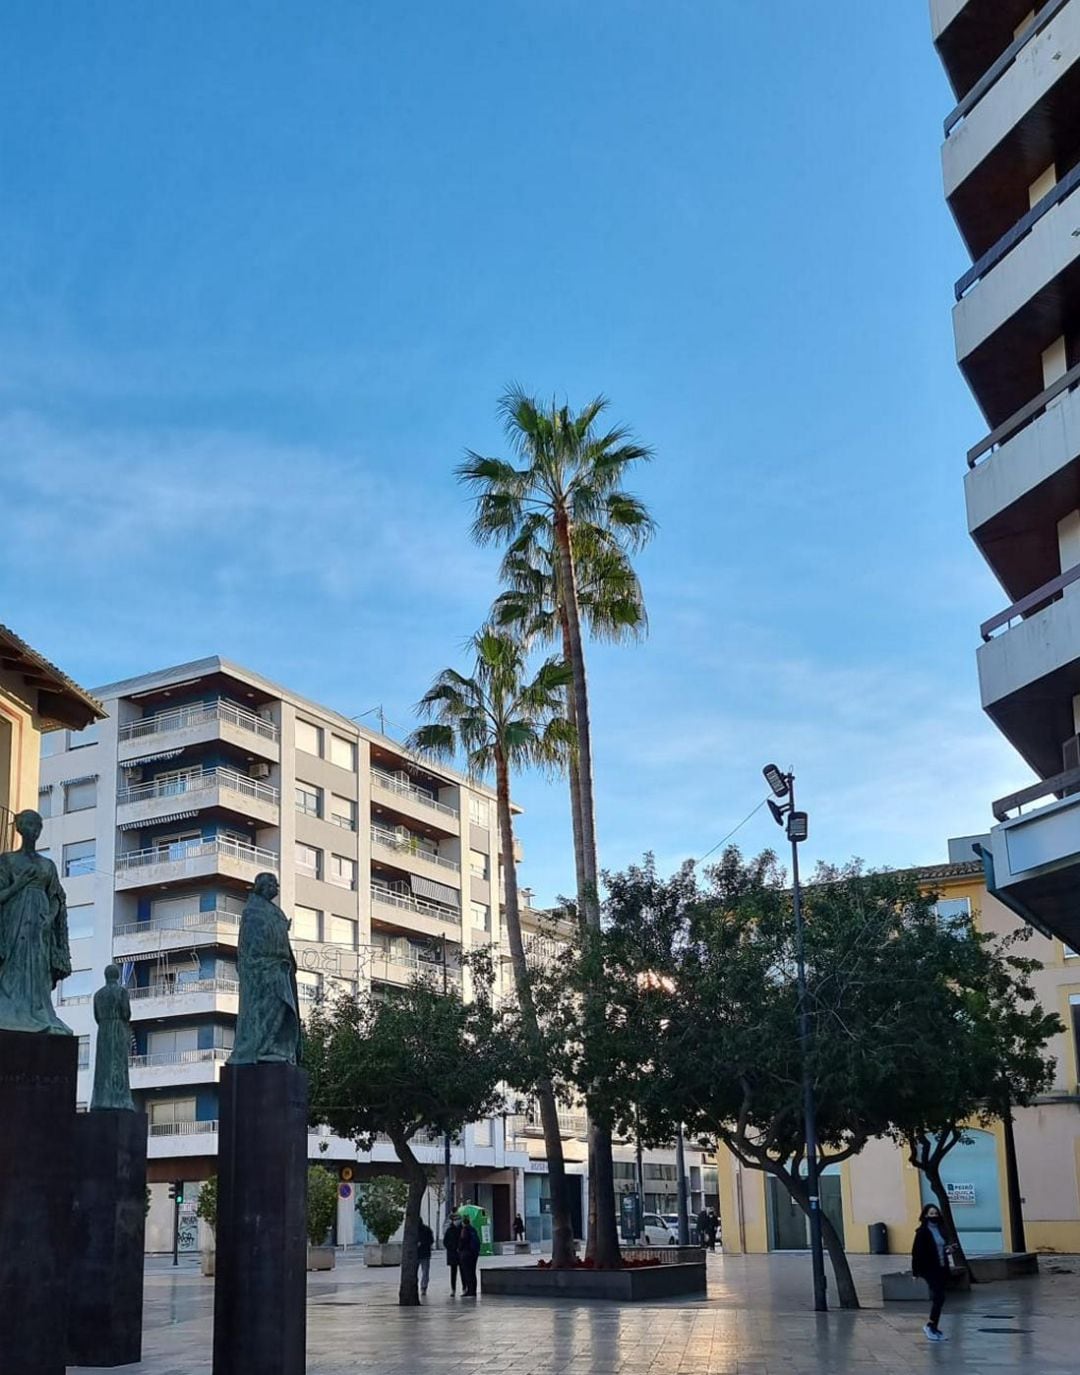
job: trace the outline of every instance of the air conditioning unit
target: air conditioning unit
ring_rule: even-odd
[[[264,780],[270,778],[271,767],[269,763],[263,762],[257,762],[252,765],[249,770],[249,775],[254,779],[259,779]]]

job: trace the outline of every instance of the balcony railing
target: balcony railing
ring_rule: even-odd
[[[149,1128],[149,1137],[168,1137],[192,1135],[216,1135],[218,1131],[218,1119],[170,1123],[152,1123]]]
[[[174,932],[178,934],[189,932],[204,932],[214,934],[215,928],[222,926],[237,930],[240,922],[240,915],[231,911],[216,909],[184,915],[156,918],[152,917],[146,921],[115,925],[113,929],[114,938],[139,936],[153,932]]]
[[[231,1049],[215,1047],[175,1052],[162,1052],[130,1056],[129,1066],[132,1070],[176,1067],[200,1064],[217,1064],[226,1062],[232,1053]]]
[[[460,911],[442,906],[438,904],[377,887],[372,885],[370,892],[372,901],[376,901],[438,920],[451,925],[460,926],[461,922]]]
[[[240,861],[269,870],[278,871],[280,856],[264,848],[222,838],[205,839],[154,847],[119,855],[116,862],[118,873],[169,863],[180,863],[199,858],[218,857]]]
[[[443,977],[443,967],[440,961],[405,955],[397,955],[377,947],[371,947],[369,971],[372,978],[394,982],[389,973],[390,969],[404,971],[409,979],[418,974],[428,976],[436,983],[440,983]],[[448,982],[459,987],[462,981],[461,969],[447,966],[446,975]]]
[[[557,1115],[560,1132],[565,1136],[574,1137],[583,1137],[587,1134],[588,1124],[587,1114],[559,1111]],[[528,1135],[543,1136],[543,1128],[539,1111],[534,1114],[509,1117],[508,1122],[515,1136]]]
[[[119,742],[144,739],[160,734],[198,726],[217,721],[235,726],[275,742],[280,738],[277,726],[244,708],[224,699],[174,708],[127,723],[119,728]]]
[[[967,460],[969,468],[975,468],[981,459],[1001,446],[1045,412],[1049,405],[1062,394],[1075,388],[1080,381],[1080,363],[1069,370],[968,451]]]
[[[240,983],[236,980],[219,978],[209,978],[171,984],[153,984],[145,986],[129,987],[129,995],[133,1000],[161,998],[178,999],[199,994],[216,993],[227,995],[238,995]]]
[[[1013,621],[1031,616],[1061,598],[1068,587],[1080,580],[1080,563],[1013,604],[1008,608],[982,624],[980,631],[983,641],[987,642],[994,638],[994,632],[1010,625]]]
[[[1048,0],[1029,24],[955,107],[944,122],[944,134],[947,139],[955,128],[1001,78],[1032,39],[1042,32],[1069,0]]]
[[[1008,819],[1011,812],[1015,811],[1019,815],[1025,805],[1064,797],[1080,790],[1080,768],[1071,768],[992,803],[992,813],[997,821],[1003,822]]]
[[[276,806],[281,798],[277,788],[224,767],[215,767],[121,789],[117,793],[118,805],[160,798],[176,798],[221,787]]]
[[[436,811],[457,818],[459,814],[458,809],[440,802],[425,790],[404,781],[381,769],[371,769],[371,783],[386,790],[411,799]]]
[[[400,854],[411,855],[429,862],[455,873],[460,873],[460,864],[456,861],[442,856],[419,845],[415,840],[403,838],[393,831],[376,826],[371,826],[371,840],[373,845],[377,845]]]

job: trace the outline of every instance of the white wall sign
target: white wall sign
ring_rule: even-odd
[[[947,1183],[946,1190],[951,1206],[975,1206],[977,1202],[975,1185],[971,1183]]]

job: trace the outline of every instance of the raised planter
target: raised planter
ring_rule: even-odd
[[[917,1302],[925,1304],[929,1302],[929,1291],[926,1283],[922,1278],[917,1278],[909,1271],[884,1273],[881,1277],[883,1300],[889,1302]],[[947,1283],[947,1288],[951,1291],[968,1291],[971,1286],[971,1276],[965,1271],[950,1274]]]
[[[335,1269],[336,1254],[334,1246],[313,1246],[309,1244],[307,1255],[307,1270],[312,1271],[325,1271]]]
[[[364,1263],[368,1266],[399,1266],[401,1262],[402,1248],[401,1243],[365,1243],[364,1248]]]
[[[1003,1252],[967,1258],[972,1280],[977,1283],[986,1283],[1039,1274],[1038,1253],[1009,1253]]]
[[[511,1267],[486,1266],[479,1270],[481,1290],[484,1295],[507,1295],[560,1298],[571,1300],[596,1299],[637,1302],[690,1294],[704,1294],[706,1290],[706,1263],[702,1260],[614,1270],[558,1269],[519,1266]]]
[[[215,1274],[215,1262],[216,1252],[214,1248],[206,1248],[201,1253],[201,1271],[204,1276],[213,1277]]]
[[[526,1255],[531,1254],[532,1250],[531,1244],[527,1242],[497,1242],[493,1244],[494,1255]]]

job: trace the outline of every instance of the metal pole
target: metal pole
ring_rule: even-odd
[[[792,839],[793,896],[797,974],[799,1040],[801,1053],[807,1177],[810,1211],[810,1234],[815,1311],[828,1311],[820,1205],[816,1114],[811,1069],[811,1036],[806,977],[804,935],[798,861],[798,842]],[[790,813],[795,810],[794,775],[788,776],[790,804]]]
[[[679,1245],[685,1247],[690,1245],[690,1238],[687,1192],[687,1179],[683,1128],[681,1123],[677,1127],[676,1150],[676,1159],[678,1198],[678,1223]]]
[[[178,1266],[179,1229],[180,1194],[181,1186],[174,1182],[173,1190],[174,1200],[173,1256],[172,1263],[174,1267]]]
[[[451,1137],[448,1131],[444,1136],[444,1186],[446,1197],[445,1205],[447,1226],[454,1210],[454,1193],[451,1158]],[[446,937],[445,932],[441,937],[441,954],[444,997],[448,994],[448,975]]]
[[[1014,1252],[1023,1253],[1027,1250],[1016,1148],[1011,1103],[1006,1096],[1005,1109],[1002,1116],[1010,1226],[1011,1247]]]
[[[640,1209],[643,1216],[645,1209],[645,1197],[643,1163],[643,1151],[640,1133],[636,1139],[636,1169],[638,1194],[640,1201]]]

